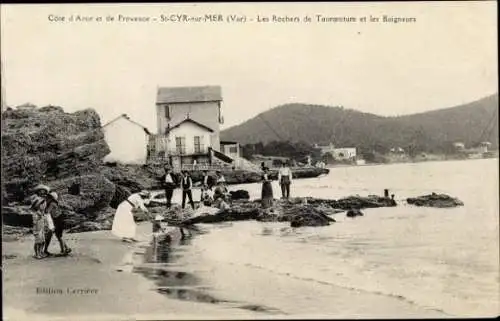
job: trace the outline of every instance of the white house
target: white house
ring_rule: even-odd
[[[188,169],[195,166],[206,165],[212,165],[216,163],[221,163],[234,165],[233,159],[229,157],[221,150],[220,133],[220,125],[224,121],[221,113],[222,95],[220,86],[202,86],[198,87],[162,87],[158,88],[156,101],[157,133],[150,138],[149,146],[150,160],[169,162],[176,169]]]
[[[332,156],[334,153],[335,147],[333,143],[328,144],[330,145],[321,145],[315,144],[314,147],[321,150],[321,155],[326,155],[324,154],[330,153]]]
[[[126,114],[122,114],[122,115],[102,126],[106,141],[111,151],[104,159],[105,162],[117,162],[125,164],[145,164],[147,159],[147,149],[150,133],[147,128],[131,120]]]
[[[223,122],[223,118],[221,113],[222,95],[220,86],[201,86],[197,87],[159,87],[157,93],[156,104],[157,126],[157,135],[165,135],[172,127],[189,118],[211,129],[212,131],[209,136],[210,142],[210,146],[215,150],[220,151],[220,140],[219,136],[220,130],[220,126]]]
[[[333,151],[333,157],[338,160],[346,160],[355,159],[357,155],[356,150],[356,148],[335,148]]]
[[[491,145],[491,143],[489,142],[482,142],[479,144],[479,148],[480,152],[485,153],[487,153],[489,148]]]
[[[211,153],[211,135],[213,134],[214,130],[190,118],[187,118],[171,128],[170,127],[166,137],[165,151],[170,162],[175,168],[179,168],[182,165],[188,165],[192,164],[203,165],[209,165],[211,161],[210,159]]]

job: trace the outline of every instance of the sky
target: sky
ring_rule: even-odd
[[[338,106],[381,115],[402,115],[449,107],[473,101],[498,91],[497,24],[496,1],[478,2],[346,3],[282,3],[105,5],[92,4],[36,5],[1,5],[1,53],[5,101],[10,107],[29,102],[41,106],[50,104],[61,106],[68,112],[93,107],[100,115],[103,124],[123,113],[152,130],[156,130],[155,98],[158,86],[189,86],[218,85],[222,87],[224,124],[222,129],[241,123],[275,106],[292,102]],[[184,23],[160,22],[161,15],[184,14],[195,16],[208,14],[239,15],[247,17],[245,23],[213,22],[196,22]],[[370,22],[370,16],[379,17],[384,15],[417,19],[408,23]],[[272,22],[272,15],[283,16],[311,17],[313,21],[296,23]],[[157,22],[117,22],[118,15],[157,17]],[[103,16],[103,22],[68,22],[70,15]],[[317,22],[317,14],[330,17],[357,17],[357,22]],[[49,21],[49,15],[65,17],[65,22]],[[106,22],[106,16],[116,17],[114,22]],[[270,18],[271,22],[257,22],[265,17]],[[358,21],[365,15],[369,22]]]

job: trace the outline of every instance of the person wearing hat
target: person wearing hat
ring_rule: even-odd
[[[157,214],[154,219],[152,225],[152,229],[153,235],[155,238],[161,234],[161,233],[166,231],[164,229],[161,224],[161,223],[164,218],[161,215]]]
[[[291,169],[289,168],[285,162],[284,163],[283,161],[282,166],[279,170],[278,175],[278,181],[280,185],[282,193],[282,198],[287,199],[289,198],[290,194],[290,187],[293,178]]]
[[[208,175],[208,171],[204,169],[203,174],[201,181],[201,191],[200,202],[203,202],[207,195],[209,190],[210,191],[213,187],[214,185],[214,181],[212,177]]]
[[[45,212],[49,221],[48,226],[52,225],[54,229],[50,229],[46,234],[44,249],[44,255],[52,255],[48,250],[52,238],[52,234],[55,234],[60,246],[61,254],[65,255],[70,254],[72,250],[67,245],[62,238],[65,225],[65,219],[64,214],[60,211],[59,206],[59,198],[57,192],[50,192],[46,198]]]
[[[169,166],[165,166],[165,174],[161,177],[163,187],[164,187],[166,198],[166,204],[167,208],[171,208],[172,202],[173,193],[177,185],[175,177],[172,172],[170,167]]]
[[[267,208],[271,207],[273,202],[273,191],[271,181],[269,177],[269,168],[265,167],[263,167],[263,171],[264,171],[262,178],[263,179],[261,195],[262,208],[266,209]]]
[[[44,209],[44,199],[40,197],[36,196],[32,202],[30,209],[32,210],[33,226],[32,230],[34,237],[34,258],[39,259],[45,257],[43,251],[45,243],[47,224],[43,211]]]
[[[193,183],[188,171],[186,169],[183,173],[183,177],[181,182],[182,196],[182,208],[183,210],[185,208],[186,196],[190,199],[189,200],[191,206],[194,211],[195,208],[194,203],[192,197],[192,189]]]
[[[131,195],[125,200],[118,205],[114,218],[111,231],[113,235],[122,238],[123,241],[130,242],[135,242],[136,230],[136,224],[134,219],[133,210],[136,209],[141,209],[144,213],[149,213],[144,203],[144,199],[150,198],[150,193],[147,191],[141,191],[140,193],[136,193]]]
[[[49,229],[49,221],[45,214],[46,202],[46,198],[51,189],[48,186],[39,184],[32,190],[35,194],[31,200],[31,204],[30,208],[33,212],[33,224],[34,246],[34,257],[37,259],[41,259],[47,256],[44,252],[44,250],[46,239],[46,235]]]

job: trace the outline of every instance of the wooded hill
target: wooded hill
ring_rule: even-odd
[[[340,107],[302,104],[288,104],[279,106],[258,115],[250,120],[221,132],[221,139],[237,141],[242,145],[261,143],[267,144],[274,141],[282,141],[299,142],[307,144],[327,144],[331,142],[337,146],[350,147],[357,147],[361,150],[371,150],[383,153],[394,147],[400,147],[418,152],[438,153],[451,151],[454,142],[463,142],[467,148],[473,147],[484,140],[492,143],[491,149],[498,149],[498,93],[473,102],[458,106],[415,114],[393,117],[385,117]]]

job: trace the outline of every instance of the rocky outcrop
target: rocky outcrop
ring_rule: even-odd
[[[60,107],[49,106],[33,110],[8,110],[2,113],[3,122],[2,131],[2,178],[7,200],[12,201],[20,201],[28,195],[31,187],[40,182],[45,182],[97,172],[103,157],[109,153],[109,149],[105,141],[101,130],[99,117],[95,111],[89,109],[72,113],[64,113]]]
[[[429,207],[444,208],[463,206],[465,204],[457,198],[454,198],[445,194],[440,194],[432,193],[432,194],[420,196],[415,198],[407,198],[407,203],[412,205]]]
[[[336,221],[330,215],[346,211],[348,217],[363,216],[363,213],[359,210],[363,208],[384,207],[392,207],[397,205],[395,201],[391,198],[386,198],[372,195],[367,197],[353,196],[342,199],[336,200],[309,198],[294,198],[287,200],[275,200],[273,206],[267,209],[262,208],[259,200],[250,201],[246,200],[233,201],[231,209],[218,214],[192,218],[180,222],[185,225],[200,223],[214,223],[226,221],[251,220],[270,222],[290,222],[292,227],[313,226],[324,226],[329,225]]]
[[[126,165],[114,163],[109,163],[101,165],[100,172],[110,181],[125,188],[132,193],[138,192],[145,189],[158,189],[162,187],[160,179],[164,172],[162,166],[156,165]]]
[[[312,178],[317,177],[321,175],[325,175],[329,173],[329,169],[325,168],[307,167],[294,167],[296,168],[291,168],[293,177],[294,179],[307,178]],[[270,179],[275,180],[279,179],[278,178],[278,170],[271,170],[269,175]]]
[[[24,237],[32,233],[32,229],[30,228],[25,227],[13,226],[3,225],[2,230],[2,242],[16,241],[23,237]]]
[[[2,113],[3,122],[2,131],[2,157],[3,199],[2,214],[5,225],[30,227],[32,224],[32,215],[27,202],[34,186],[40,183],[48,185],[59,194],[60,211],[66,216],[66,228],[72,228],[97,219],[101,212],[107,209],[113,199],[117,198],[115,184],[101,174],[102,158],[109,153],[109,148],[105,142],[98,114],[93,110],[89,109],[72,113],[65,113],[61,107],[49,106],[31,110],[8,110]]]
[[[347,210],[354,209],[375,208],[384,207],[392,207],[397,206],[396,201],[392,198],[388,198],[375,195],[371,195],[364,197],[357,195],[336,200],[320,199],[308,199],[308,203],[313,204],[327,204],[331,207],[337,209]]]
[[[50,182],[50,185],[53,190],[57,192],[60,198],[60,205],[69,209],[76,213],[84,215],[90,219],[96,218],[98,211],[107,207],[108,207],[115,194],[115,185],[102,175],[98,174],[94,175],[88,175],[78,176]],[[76,189],[75,186],[79,186],[77,194],[70,190],[70,186]]]

